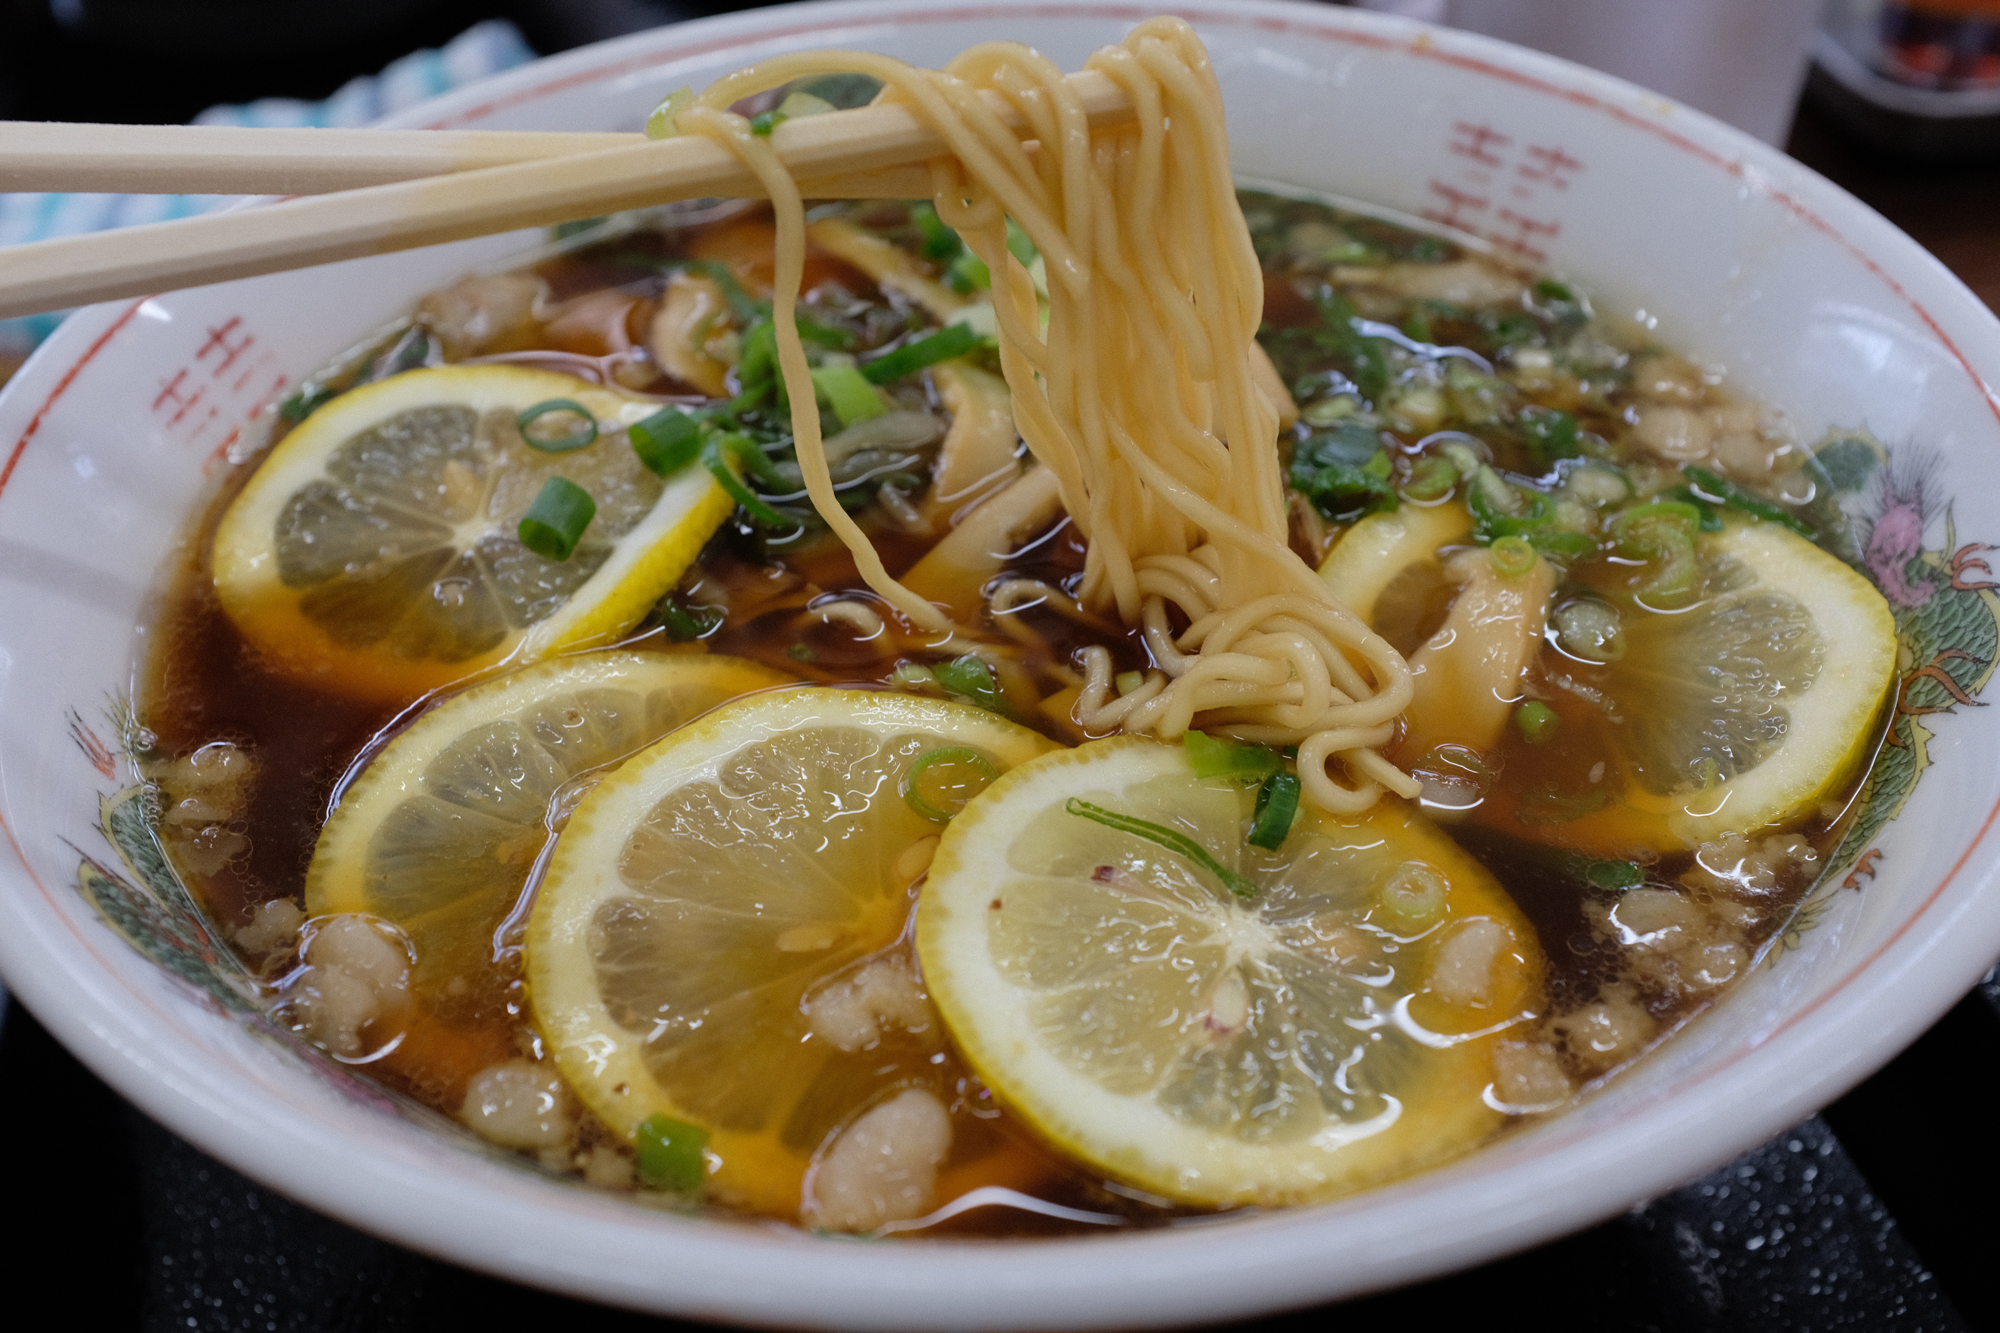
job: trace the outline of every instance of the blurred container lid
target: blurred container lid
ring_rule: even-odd
[[[1824,0],[1361,0],[1361,7],[1397,13],[1493,36],[1581,63],[1631,81],[1706,112],[1777,146],[1784,143],[1806,72],[1808,44]]]
[[[2000,0],[1832,0],[1812,47],[1814,66],[1808,87],[1810,97],[1829,118],[1869,146],[1914,161],[1941,161],[2000,155]]]

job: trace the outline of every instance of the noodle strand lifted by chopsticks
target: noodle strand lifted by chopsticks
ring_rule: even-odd
[[[775,58],[713,84],[677,117],[677,129],[723,143],[762,180],[774,205],[777,234],[774,320],[781,371],[790,396],[797,457],[814,507],[852,552],[865,582],[919,628],[948,634],[954,626],[941,610],[891,579],[865,534],[835,499],[805,352],[794,319],[806,248],[800,191],[768,141],[727,108],[743,98],[811,75],[868,73],[942,136],[953,154],[930,163],[935,209],[991,271],[1002,366],[1021,433],[1035,459],[1055,475],[1064,505],[1089,545],[1080,600],[1142,630],[1159,672],[1121,699],[1104,649],[1087,649],[1078,718],[1087,728],[1176,737],[1192,726],[1274,745],[1296,745],[1304,794],[1335,813],[1366,810],[1386,788],[1414,798],[1419,786],[1378,754],[1413,693],[1403,657],[1336,601],[1322,579],[1289,549],[1275,407],[1257,388],[1250,359],[1262,309],[1261,273],[1234,195],[1219,90],[1200,41],[1180,19],[1148,21],[1088,63],[1121,86],[1138,112],[1135,125],[1094,135],[1062,72],[1032,49],[1010,43],[977,46],[936,72],[865,52],[821,51]],[[1045,332],[1034,281],[1006,246],[1009,215],[1028,233],[1047,263],[1049,312]],[[994,93],[1021,113],[1040,149],[1032,153],[981,94]]]

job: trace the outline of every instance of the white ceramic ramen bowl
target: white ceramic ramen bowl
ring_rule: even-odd
[[[256,1178],[360,1227],[495,1274],[624,1305],[703,1318],[854,1328],[1138,1326],[1239,1316],[1385,1287],[1515,1250],[1588,1224],[1729,1159],[1848,1089],[1926,1027],[2000,954],[1992,822],[2000,809],[2000,715],[1962,706],[1909,719],[1914,789],[1853,874],[1839,869],[1772,956],[1728,1001],[1580,1108],[1433,1173],[1332,1205],[1182,1229],[1054,1241],[849,1244],[782,1228],[668,1216],[558,1182],[473,1147],[271,1031],[234,997],[221,962],[145,864],[126,865],[104,833],[131,810],[99,803],[133,784],[117,746],[151,588],[220,461],[255,437],[255,414],[313,367],[435,286],[531,243],[520,234],[104,306],[71,318],[0,397],[0,970],[36,1015],[101,1076],[177,1132]],[[2000,541],[2000,516],[1973,501],[2000,488],[2000,325],[1944,268],[1876,214],[1799,165],[1717,122],[1620,82],[1515,48],[1338,8],[1263,0],[1185,6],[1214,54],[1241,178],[1334,193],[1458,226],[1585,284],[1603,309],[1637,315],[1669,343],[1727,367],[1734,384],[1786,412],[1805,441],[1837,433],[1871,567],[1893,590],[1916,671],[1950,651],[1955,682],[1976,692],[1995,655],[1983,540]],[[398,124],[543,129],[636,128],[660,95],[784,49],[852,45],[935,64],[978,39],[1022,38],[1072,68],[1150,11],[1125,4],[1039,5],[998,0],[857,0],[765,10],[653,32],[544,61],[425,105]],[[1912,708],[1953,705],[1930,677],[1911,687]]]

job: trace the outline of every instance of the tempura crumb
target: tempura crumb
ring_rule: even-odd
[[[1575,1089],[1555,1050],[1545,1042],[1503,1041],[1494,1047],[1494,1096],[1510,1108],[1542,1110],[1566,1101]]]
[[[1512,933],[1499,922],[1482,918],[1467,922],[1447,938],[1439,949],[1432,966],[1428,984],[1432,992],[1447,1003],[1459,1005],[1484,1004],[1490,997],[1495,966],[1504,950],[1513,943]]]
[[[294,986],[294,1006],[311,1040],[337,1055],[354,1056],[364,1052],[364,1028],[405,1005],[409,997],[410,957],[402,944],[387,933],[387,928],[360,915],[336,915],[320,919],[305,950],[306,968]]]
[[[632,1157],[608,1145],[600,1144],[590,1149],[582,1164],[582,1177],[586,1183],[608,1189],[628,1189],[634,1186],[636,1178]]]
[[[158,786],[162,805],[159,830],[180,868],[198,877],[212,876],[250,851],[250,840],[244,831],[243,814],[256,764],[247,750],[230,742],[214,742],[150,770]]]
[[[918,1036],[931,1032],[934,1012],[908,960],[898,957],[875,959],[849,978],[824,987],[806,998],[802,1007],[813,1034],[845,1052],[859,1051],[879,1041],[885,1032],[898,1029]]]
[[[460,1112],[460,1119],[477,1134],[501,1146],[530,1150],[562,1149],[567,1143],[574,1128],[575,1110],[564,1084],[553,1069],[522,1058],[491,1065],[471,1078]]]
[[[277,899],[262,905],[255,910],[249,922],[234,933],[235,942],[246,955],[256,958],[289,951],[296,946],[300,927],[305,920],[305,912],[289,899]]]
[[[1752,841],[1743,834],[1732,832],[1702,846],[1696,851],[1695,865],[1681,877],[1683,883],[1696,891],[1737,898],[1762,899],[1772,894],[1784,879],[1802,871],[1809,878],[1817,866],[1818,854],[1807,839],[1797,834],[1774,834]]]
[[[919,1217],[933,1208],[937,1172],[950,1150],[952,1135],[948,1112],[934,1093],[921,1089],[908,1089],[871,1109],[840,1133],[819,1161],[809,1184],[803,1211],[807,1224],[832,1231],[861,1232],[873,1230],[888,1222]]]
[[[1602,1073],[1638,1053],[1657,1028],[1656,1020],[1625,986],[1606,986],[1598,1000],[1551,1020],[1549,1029],[1562,1038],[1573,1060],[1587,1070]]]

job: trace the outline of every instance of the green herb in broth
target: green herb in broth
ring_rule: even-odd
[[[1743,721],[1768,696],[1750,681],[1742,716],[1630,729],[1618,703],[1654,689],[1667,613],[1712,608],[1712,637],[1749,660],[1756,577],[1725,541],[1749,522],[1813,534],[1787,484],[1791,453],[1781,426],[1687,361],[1600,317],[1573,285],[1517,272],[1448,240],[1311,202],[1246,192],[1241,199],[1267,285],[1262,343],[1299,409],[1282,448],[1299,553],[1315,565],[1344,539],[1423,515],[1455,533],[1419,551],[1376,591],[1414,653],[1475,588],[1498,600],[1548,588],[1514,699],[1479,743],[1453,738],[1394,755],[1424,778],[1429,812],[1507,888],[1540,937],[1550,968],[1538,1014],[1498,1056],[1496,1094],[1507,1105],[1557,1106],[1627,1062],[1712,1000],[1780,928],[1838,832],[1839,790],[1785,826],[1754,834],[1669,842],[1614,819],[1632,786],[1671,792],[1726,781],[1782,749],[1786,735]],[[880,653],[858,629],[873,612],[850,560],[806,503],[756,267],[765,223],[752,212],[701,229],[573,236],[564,252],[523,274],[474,280],[426,300],[420,318],[314,378],[285,417],[296,421],[353,386],[443,357],[593,357],[627,388],[675,400],[628,433],[643,463],[663,476],[699,461],[737,501],[736,515],[631,642],[708,650],[825,682],[854,682],[964,700],[1073,743],[1074,652],[1093,643],[1110,649],[1123,694],[1145,688],[1146,651],[1133,635],[1030,596],[987,620],[993,642]],[[993,369],[990,340],[853,265],[816,252],[801,315],[839,495],[899,574],[914,568],[952,524],[925,508],[950,428],[935,376],[947,362]],[[303,738],[279,716],[303,697],[238,654],[228,687],[202,665],[229,651],[226,625],[192,565],[172,591],[143,709],[168,751],[185,756],[224,733],[259,762],[239,794],[241,812],[288,812],[255,832],[257,855],[207,861],[168,827],[169,845],[218,920],[241,923],[270,904],[296,902],[328,785],[387,717],[311,701],[345,720]],[[957,1152],[943,1179],[960,1192],[992,1184],[1131,1226],[1169,1222],[1183,1211],[1143,1201],[1035,1141],[947,1051]],[[412,1026],[369,1067],[387,1083],[457,1115],[469,1075],[541,1053],[521,995],[519,943],[493,948],[465,985],[493,1002],[471,1024]],[[683,1190],[697,1180],[702,1129],[668,1118],[629,1144],[583,1116],[542,1162],[608,1187]],[[929,206],[871,202],[823,212],[894,244],[919,276],[975,300],[986,280]],[[1283,849],[1298,817],[1298,782],[1277,750],[1188,735],[1195,771],[1245,779],[1258,790],[1243,840],[1259,849]],[[1061,518],[1006,545],[984,592],[1015,584],[1074,589],[1084,546]],[[713,309],[672,336],[728,370],[715,393],[673,373],[665,350],[614,351],[637,328],[654,339],[690,283],[705,283]],[[1069,812],[1188,857],[1239,895],[1248,883],[1180,831],[1090,801],[1071,800]],[[1419,875],[1403,885],[1413,933],[1441,911],[1441,891]],[[945,1228],[1040,1231],[1059,1224],[999,1209]],[[910,809],[938,820],[957,809],[912,786]],[[1779,671],[1811,671],[1808,625]],[[966,766],[964,752],[932,749],[932,779]],[[631,299],[593,324],[582,317],[607,290]],[[273,978],[297,962],[282,946],[257,954]]]

